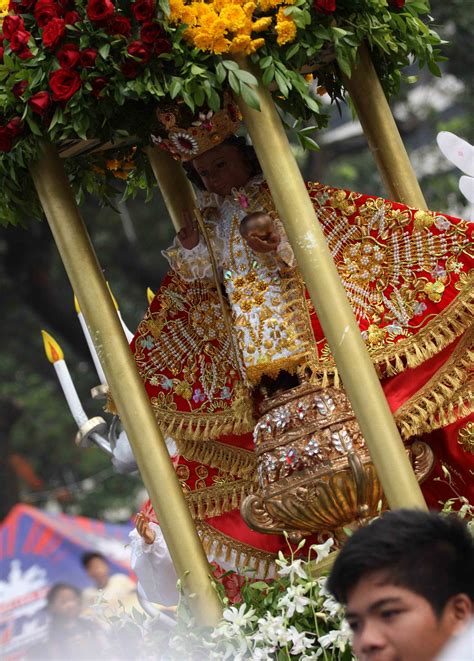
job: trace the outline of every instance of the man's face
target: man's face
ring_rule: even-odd
[[[233,188],[240,188],[247,183],[251,175],[251,169],[241,150],[235,145],[223,144],[217,146],[193,160],[193,166],[200,177],[207,191],[223,196],[230,195]]]
[[[57,592],[50,607],[50,611],[57,617],[74,620],[79,616],[81,609],[81,597],[74,591],[68,588],[64,587]]]
[[[444,646],[447,641],[465,625],[456,608],[456,597],[451,598],[446,605],[442,614],[438,617],[428,601],[419,595],[403,587],[397,586],[389,583],[384,572],[374,572],[362,578],[350,592],[348,598],[346,617],[354,633],[353,648],[359,661],[432,661]]]
[[[92,558],[87,564],[86,570],[88,574],[95,582],[99,588],[104,588],[108,582],[109,576],[109,568],[107,563],[103,559],[99,558]]]

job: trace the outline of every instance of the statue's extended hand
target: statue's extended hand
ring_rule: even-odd
[[[199,232],[196,219],[191,211],[183,211],[183,226],[177,234],[179,240],[181,244],[185,249],[190,250],[194,248],[199,242]]]
[[[269,232],[262,234],[251,230],[246,237],[246,240],[250,248],[256,252],[265,253],[276,251],[280,242],[280,236],[276,228],[272,228]]]
[[[145,543],[150,545],[154,542],[156,537],[156,533],[152,530],[149,524],[149,521],[146,516],[142,513],[138,513],[135,522],[137,531],[143,539]]]

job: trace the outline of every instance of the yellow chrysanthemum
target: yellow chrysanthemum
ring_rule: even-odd
[[[243,28],[245,24],[247,18],[242,8],[238,6],[234,5],[230,5],[225,7],[220,13],[220,17],[226,24],[229,31],[233,32],[237,32]]]
[[[264,17],[257,19],[252,25],[252,31],[255,32],[261,32],[267,30],[271,25],[272,21],[272,17]]]
[[[231,42],[227,39],[223,37],[221,37],[213,41],[212,49],[213,53],[218,54],[226,53],[229,52],[230,44]]]
[[[263,12],[266,12],[282,4],[282,0],[259,0],[258,5],[258,9]]]
[[[256,8],[256,3],[254,2],[248,2],[243,5],[243,9],[247,16],[251,17]]]
[[[265,40],[262,38],[257,38],[259,39],[252,40],[247,50],[247,54],[251,54],[255,52],[265,44]]]
[[[229,52],[236,54],[237,53],[246,53],[250,43],[251,39],[249,35],[245,35],[241,34],[234,37],[231,43],[230,47]]]
[[[185,6],[183,0],[169,0],[170,14],[170,19],[173,23],[181,20],[182,16]]]
[[[291,42],[295,39],[296,35],[296,27],[295,23],[291,20],[286,20],[284,21],[277,22],[276,29],[277,35],[277,42],[280,46]]]

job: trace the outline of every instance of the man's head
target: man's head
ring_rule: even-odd
[[[47,606],[50,613],[55,617],[64,620],[75,620],[79,615],[82,607],[81,594],[77,588],[71,585],[64,583],[58,583],[51,587],[47,595]]]
[[[474,613],[474,541],[465,524],[456,516],[449,517],[420,511],[400,510],[387,513],[366,527],[359,530],[350,538],[337,557],[328,581],[328,587],[335,597],[347,606],[347,618],[354,632],[353,648],[358,658],[364,661],[432,661],[448,640],[465,627]]]
[[[81,560],[84,567],[89,576],[93,579],[97,586],[97,587],[102,589],[106,586],[109,579],[109,566],[105,558],[100,553],[92,552],[83,553]]]

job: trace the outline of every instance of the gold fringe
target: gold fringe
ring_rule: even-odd
[[[203,441],[199,442],[188,440],[177,439],[176,443],[180,454],[189,460],[193,460],[198,462],[224,471],[236,477],[246,477],[254,473],[256,466],[256,456],[253,451],[249,451],[236,447],[214,441]]]
[[[253,406],[250,398],[241,398],[232,405],[228,410],[211,413],[190,413],[170,410],[162,408],[156,398],[152,398],[151,403],[159,425],[165,435],[172,436],[174,440],[184,439],[189,440],[215,439],[223,435],[234,434],[240,434],[253,431],[255,424],[253,416]]]
[[[237,481],[220,484],[186,493],[185,498],[193,518],[197,519],[218,516],[224,513],[235,509],[240,506],[241,500],[247,496],[252,490],[252,484],[250,480],[237,480]]]
[[[292,374],[294,374],[306,360],[310,352],[306,351],[305,352],[293,355],[273,361],[250,366],[246,368],[247,378],[252,385],[258,384],[262,377],[266,375],[273,379],[277,378],[280,372],[284,370]]]
[[[379,349],[368,348],[371,358],[380,374],[392,376],[410,368],[415,368],[444,349],[466,331],[471,325],[474,312],[474,278],[470,277],[453,302],[440,312],[421,330],[417,334],[400,341],[389,347],[385,346]],[[321,366],[330,373],[336,370],[332,356],[329,360],[319,362]]]
[[[473,406],[472,380],[470,380],[474,358],[474,351],[472,347],[473,331],[469,331],[456,348],[450,358],[414,396],[406,402],[394,413],[394,417],[400,430],[402,437],[406,439],[412,436],[427,433],[463,418],[472,412]]]
[[[197,530],[206,553],[211,554],[215,557],[215,561],[219,564],[219,557],[226,562],[230,561],[234,554],[235,567],[236,571],[241,573],[245,572],[249,577],[253,576],[247,572],[252,569],[259,573],[259,578],[264,579],[268,577],[270,569],[274,564],[277,555],[272,553],[263,551],[254,547],[235,540],[217,530],[207,523],[202,521],[195,521]]]

